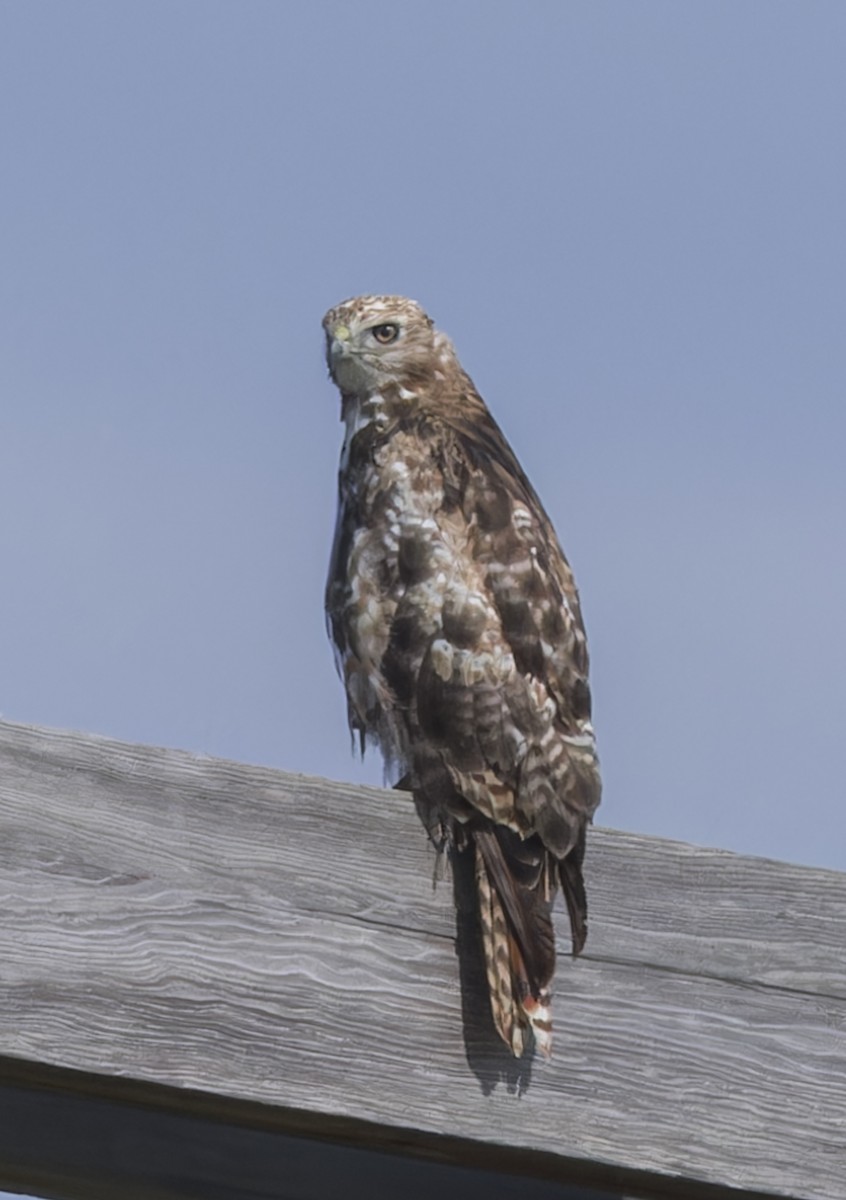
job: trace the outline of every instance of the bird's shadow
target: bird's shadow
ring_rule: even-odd
[[[492,1016],[485,969],[473,859],[473,854],[452,849],[448,852],[453,884],[456,918],[456,953],[458,958],[464,1042],[467,1062],[479,1082],[483,1094],[489,1095],[500,1082],[513,1094],[523,1095],[530,1086],[534,1053],[532,1042],[519,1059],[514,1057],[496,1032]]]

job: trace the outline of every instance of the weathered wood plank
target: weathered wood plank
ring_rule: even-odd
[[[677,1179],[804,1197],[841,1197],[846,1146],[846,879],[842,875],[600,830],[592,835],[588,868],[592,927],[586,956],[576,963],[562,959],[557,976],[555,1058],[552,1065],[514,1064],[493,1038],[476,970],[464,970],[462,1006],[452,884],[431,885],[434,862],[407,796],[83,736],[0,724],[1,1053],[19,1060],[254,1102],[319,1120],[356,1119],[383,1131],[382,1146],[450,1136],[465,1146],[519,1156],[519,1171],[532,1174],[532,1154],[554,1178],[593,1182],[653,1189]],[[665,1194],[694,1195],[690,1181]],[[471,926],[462,918],[461,937],[472,941]]]

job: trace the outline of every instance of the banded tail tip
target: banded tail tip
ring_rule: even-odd
[[[537,1051],[547,1060],[551,1059],[553,1030],[551,1014],[551,994],[546,990],[539,999],[531,996],[521,1002],[519,1010],[513,1011],[509,1020],[503,1012],[495,1013],[495,1028],[515,1058],[520,1058],[531,1044],[530,1029]]]
[[[552,1033],[551,996],[548,991],[544,991],[539,998],[529,997],[522,1002],[522,1007],[527,1017],[533,1033],[537,1050],[547,1060],[551,1059],[552,1049]]]

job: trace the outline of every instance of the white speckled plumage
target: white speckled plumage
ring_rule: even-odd
[[[586,827],[600,800],[600,781],[590,711],[586,641],[573,577],[547,516],[508,444],[455,355],[452,344],[415,302],[401,297],[362,295],[331,309],[324,319],[329,370],[341,393],[345,433],[339,479],[339,508],[326,597],[329,625],[346,689],[351,731],[380,745],[389,769],[409,786],[430,830],[439,826],[457,849],[473,848],[493,1022],[515,1055],[523,1052],[529,1028],[544,1054],[551,1045],[550,986],[555,960],[549,907],[559,881],[570,911],[575,954],[586,937],[586,904],[581,872]]]

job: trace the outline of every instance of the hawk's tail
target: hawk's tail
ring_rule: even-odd
[[[503,826],[475,831],[475,864],[483,947],[493,1019],[497,1030],[514,1055],[519,1057],[526,1047],[528,1030],[533,1031],[537,1047],[546,1058],[551,1054],[551,983],[555,961],[554,933],[551,917],[551,897],[547,879],[547,851],[531,846]]]

